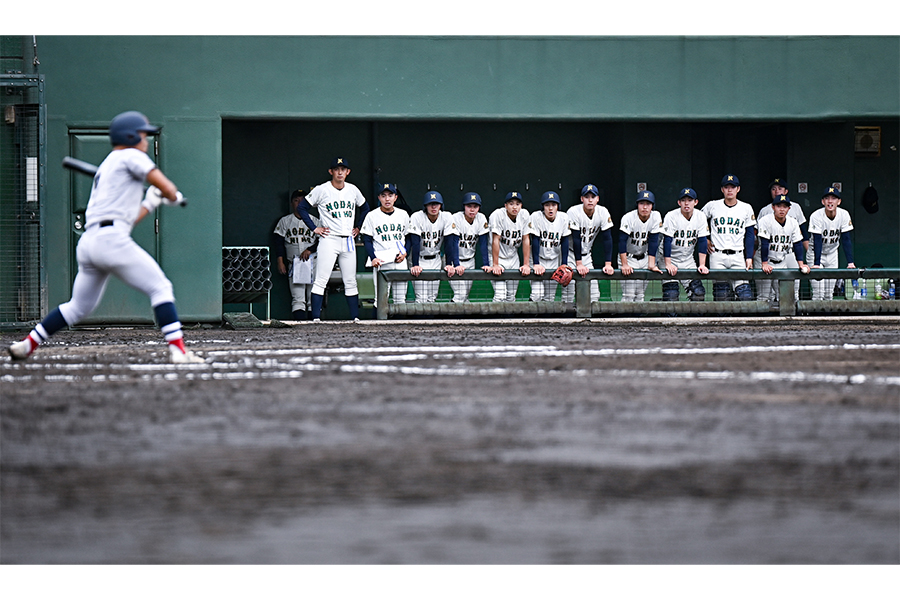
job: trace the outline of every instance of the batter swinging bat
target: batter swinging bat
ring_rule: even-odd
[[[96,174],[98,167],[90,163],[71,157],[67,156],[63,159],[62,163],[65,168],[79,172],[93,177]],[[187,198],[182,198],[180,202],[177,203],[182,206],[187,206]]]

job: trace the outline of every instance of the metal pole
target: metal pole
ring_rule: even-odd
[[[592,313],[591,300],[591,290],[592,280],[581,278],[575,280],[575,305],[576,317],[581,318],[590,318]]]
[[[388,317],[388,302],[390,291],[390,285],[386,279],[381,269],[375,268],[376,314],[377,320],[386,320]]]

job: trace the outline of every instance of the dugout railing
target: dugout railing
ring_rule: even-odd
[[[778,301],[666,301],[651,298],[642,302],[623,302],[618,300],[590,301],[590,284],[593,280],[615,282],[630,280],[671,281],[673,276],[639,269],[627,277],[618,270],[608,276],[600,270],[593,270],[583,277],[576,275],[570,285],[575,287],[575,302],[541,301],[494,302],[490,300],[459,303],[445,301],[430,303],[390,303],[390,283],[404,281],[451,281],[444,271],[424,271],[416,278],[407,270],[379,271],[375,274],[375,290],[376,318],[382,320],[392,317],[514,316],[573,316],[579,318],[598,316],[662,316],[769,315],[792,316],[800,314],[877,314],[900,313],[900,302],[875,297],[876,282],[885,291],[889,290],[890,280],[900,279],[900,269],[815,269],[806,275],[797,270],[777,270],[768,275],[760,271],[716,270],[704,275],[695,270],[680,270],[674,279],[681,280],[700,279],[706,288],[708,297],[714,281],[772,280],[778,288]],[[849,296],[852,289],[848,283],[855,280],[871,294],[865,299],[795,300],[795,282],[806,280],[845,280]],[[548,270],[544,275],[523,276],[516,270],[507,271],[498,276],[479,270],[469,271],[452,279],[476,281],[549,281],[553,272]]]

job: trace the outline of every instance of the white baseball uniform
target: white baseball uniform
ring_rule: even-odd
[[[526,231],[529,218],[528,210],[521,209],[514,221],[509,218],[505,207],[500,207],[493,212],[489,219],[489,225],[492,236],[499,237],[499,264],[504,270],[517,269],[521,266],[518,249],[522,244],[523,237]],[[518,288],[518,281],[494,281],[493,285],[494,289],[494,301],[515,301],[516,292]]]
[[[356,186],[348,182],[339,190],[329,181],[313,188],[306,197],[307,204],[318,208],[320,220],[319,226],[329,228],[329,234],[320,237],[317,254],[316,275],[312,290],[313,294],[324,295],[330,277],[336,261],[340,267],[346,296],[358,295],[356,272],[357,265],[355,244],[352,234],[355,225],[356,207],[366,203],[366,199]]]
[[[604,206],[596,205],[592,216],[588,217],[584,210],[584,205],[578,204],[571,207],[566,213],[568,217],[570,230],[576,235],[581,235],[582,264],[590,269],[594,269],[592,253],[592,246],[599,233],[613,227],[613,222],[609,212]],[[562,289],[562,300],[566,302],[574,302],[575,288],[573,283]],[[591,302],[598,301],[600,296],[599,287],[599,281],[591,281]],[[573,246],[571,244],[567,264],[574,269],[576,265],[576,259]]]
[[[661,233],[663,225],[661,214],[657,211],[651,211],[650,215],[646,221],[641,221],[636,209],[623,216],[619,230],[629,235],[625,251],[628,258],[628,265],[636,269],[646,269],[649,264],[649,234]],[[649,282],[645,280],[622,280],[622,302],[644,302],[644,293]],[[651,249],[655,256],[657,248]]]
[[[526,234],[538,237],[538,242],[532,236],[532,255],[535,243],[539,244],[538,256],[540,265],[552,273],[561,263],[562,241],[571,234],[568,215],[558,211],[553,221],[549,221],[542,210],[541,211],[532,213],[528,222]],[[558,282],[550,280],[551,281],[532,281],[530,300],[535,301],[555,301],[556,292],[559,286]]]
[[[663,235],[672,239],[670,259],[673,265],[680,270],[685,269],[696,270],[695,249],[700,238],[709,236],[709,229],[707,219],[702,212],[694,210],[690,219],[686,219],[679,208],[669,211],[663,219]],[[661,243],[657,256],[657,266],[665,271],[665,258]],[[680,283],[685,289],[689,289],[690,280],[681,280]]]
[[[384,263],[375,269],[388,270],[404,270],[408,269],[406,259],[398,263],[396,259],[398,255],[407,253],[405,244],[409,221],[409,215],[404,209],[394,208],[391,213],[385,213],[379,208],[368,213],[365,218],[360,230],[360,235],[367,235],[372,237],[375,257]],[[408,282],[391,282],[391,293],[394,304],[402,304],[406,302]],[[376,307],[378,294],[377,289],[378,281],[376,276],[375,282],[376,288]],[[371,266],[371,258],[365,266]]]
[[[444,260],[441,254],[445,235],[451,232],[452,214],[443,210],[439,212],[435,221],[431,221],[424,210],[415,213],[410,217],[409,226],[409,235],[419,235],[420,241],[419,266],[426,270],[442,270],[444,265]],[[414,280],[413,285],[417,303],[435,302],[441,281],[419,281]]]
[[[58,307],[67,324],[74,325],[92,312],[102,299],[110,276],[114,275],[125,283],[149,296],[152,308],[168,302],[174,302],[173,287],[155,260],[131,238],[131,231],[140,211],[144,191],[143,182],[156,165],[146,153],[133,147],[112,151],[100,165],[94,179],[93,187],[85,214],[86,226],[76,248],[78,270],[73,285],[71,299]],[[177,323],[177,335],[181,336],[181,324]]]
[[[839,207],[836,208],[836,214],[834,219],[828,219],[824,206],[811,214],[809,225],[809,235],[818,234],[822,236],[822,249],[820,259],[820,263],[823,268],[838,268],[838,252],[842,233],[853,230],[853,225],[849,212]],[[832,300],[836,279],[826,280],[821,281],[811,280],[812,294],[812,300]],[[810,243],[807,253],[807,264],[811,266],[815,263],[814,243]]]
[[[708,202],[701,210],[709,220],[710,240],[715,250],[709,254],[709,269],[714,270],[718,269],[733,270],[746,270],[745,251],[745,232],[747,228],[756,227],[756,221],[752,207],[743,201],[737,200],[735,206],[728,206],[723,199]],[[740,285],[749,283],[745,280],[728,282],[732,290]]]
[[[277,224],[274,233],[284,239],[285,251],[288,270],[288,277],[290,290],[292,297],[292,311],[302,310],[304,311],[311,310],[310,295],[315,274],[316,252],[312,253],[307,260],[311,263],[311,281],[304,283],[295,282],[295,264],[301,260],[300,255],[316,242],[316,236],[294,212],[281,218]],[[314,216],[310,215],[315,225],[319,225],[318,219]]]
[[[453,214],[447,234],[459,235],[459,264],[467,270],[474,269],[476,250],[481,236],[490,234],[487,216],[478,212],[472,222],[468,223],[463,210]],[[469,280],[456,280],[451,278],[450,284],[453,291],[453,302],[467,302],[473,281]],[[490,255],[481,258],[485,264],[490,264]]]
[[[803,238],[799,223],[795,218],[787,215],[783,224],[777,222],[775,215],[771,213],[762,217],[758,223],[758,232],[759,238],[769,240],[768,262],[776,269],[798,269],[799,265],[793,250],[793,244],[802,240]],[[779,286],[775,283],[772,287],[772,299],[778,300],[779,295]],[[799,298],[799,289],[795,283],[795,300]]]
[[[773,296],[773,281],[766,279],[756,279],[757,297],[758,300],[770,300]],[[796,219],[801,226],[806,222],[806,218],[801,207],[798,203],[791,201],[790,207],[788,214]],[[765,216],[769,214],[773,214],[773,208],[771,202],[761,208],[757,216],[757,223]],[[757,245],[753,258],[753,263],[754,269],[760,269],[762,264],[759,245]],[[795,282],[796,289],[799,290],[799,280]]]

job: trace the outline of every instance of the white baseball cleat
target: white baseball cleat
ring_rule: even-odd
[[[360,319],[358,318],[354,318],[353,321],[354,324],[356,324],[360,323]]]
[[[319,318],[315,318],[311,320],[313,321],[312,322],[316,323],[321,322]]]
[[[206,362],[201,358],[189,350],[182,351],[177,346],[171,345],[169,346],[170,354],[170,361],[175,364],[197,364]]]
[[[33,342],[30,335],[20,341],[15,343],[14,343],[8,347],[8,351],[13,360],[25,360],[32,354],[37,347]]]

